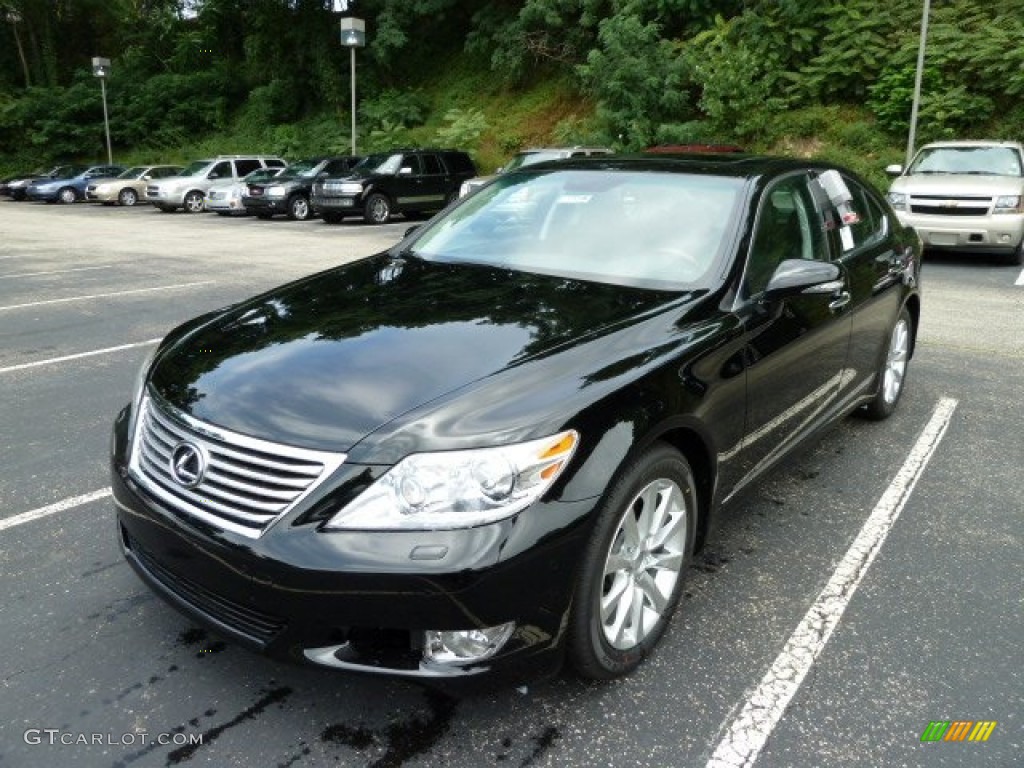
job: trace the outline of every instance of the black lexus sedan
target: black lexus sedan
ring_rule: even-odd
[[[523,681],[553,674],[566,659],[584,678],[607,679],[628,674],[652,651],[679,602],[688,561],[709,535],[719,509],[810,435],[856,409],[873,418],[888,417],[900,398],[920,316],[920,243],[877,192],[847,170],[799,160],[720,155],[593,158],[537,165],[507,174],[442,212],[387,251],[295,282],[182,325],[167,336],[141,371],[133,400],[115,420],[111,473],[122,548],[143,581],[191,619],[253,650],[333,668],[413,677],[443,685],[475,680]]]

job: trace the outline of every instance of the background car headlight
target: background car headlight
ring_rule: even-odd
[[[513,445],[462,451],[414,454],[403,459],[369,488],[327,522],[325,529],[374,530],[448,529],[470,527],[503,519],[515,514],[537,500],[552,484],[567,465],[578,442],[578,433],[571,430],[546,438]]]
[[[342,195],[358,195],[363,193],[363,185],[360,183],[350,182],[346,182],[339,185],[338,190]]]
[[[906,210],[907,195],[903,193],[894,192],[890,192],[886,195],[888,200],[895,210]]]
[[[1017,213],[1024,212],[1024,206],[1022,206],[1022,196],[1000,196],[996,198],[993,212],[1000,213]]]
[[[266,195],[274,197],[279,197],[284,196],[285,192],[285,188],[280,185],[276,185],[270,187],[266,189]]]

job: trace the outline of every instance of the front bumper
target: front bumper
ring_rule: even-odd
[[[363,212],[364,202],[362,197],[339,197],[319,195],[314,195],[311,199],[311,204],[314,211],[319,214],[324,211],[331,213],[341,213],[353,215],[361,214]]]
[[[965,251],[987,254],[998,254],[1011,253],[1020,246],[1024,233],[1024,214],[999,214],[980,217],[965,217],[926,215],[897,211],[897,216],[901,223],[914,228],[926,248]]]
[[[255,214],[261,213],[268,214],[283,214],[288,212],[287,198],[268,197],[266,196],[255,197],[246,195],[242,197],[242,203],[246,210]]]
[[[117,511],[119,541],[128,561],[147,584],[190,619],[248,648],[273,657],[355,671],[410,677],[457,688],[477,679],[510,684],[551,676],[562,663],[561,640],[570,606],[577,560],[587,533],[584,522],[595,501],[539,504],[509,521],[457,531],[321,532],[310,514],[361,477],[382,469],[342,465],[323,493],[315,494],[255,539],[220,530],[168,508],[134,481],[125,464],[127,408],[115,423],[111,480]],[[515,621],[515,634],[497,654],[477,664],[451,665],[426,662],[422,648],[424,631],[491,627]]]

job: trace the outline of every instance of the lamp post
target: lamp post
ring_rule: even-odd
[[[930,0],[924,0],[920,34],[919,46],[912,103],[905,167],[909,167],[913,156],[921,90],[926,46],[928,25],[930,9]]]
[[[108,160],[109,165],[113,165],[106,94],[105,82],[110,70],[110,59],[99,57],[93,57],[92,62],[93,74],[100,79],[101,87],[105,131]]]
[[[350,49],[351,97],[351,152],[353,156],[357,154],[356,127],[356,71],[355,48],[365,46],[365,21],[359,18],[351,17],[343,17],[340,21],[341,44]]]

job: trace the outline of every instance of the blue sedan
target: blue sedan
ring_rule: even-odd
[[[96,179],[117,176],[125,170],[122,166],[112,165],[82,166],[71,165],[63,167],[58,174],[51,178],[38,180],[30,185],[25,192],[28,200],[41,200],[51,203],[55,202],[70,203],[85,199],[86,187]]]

